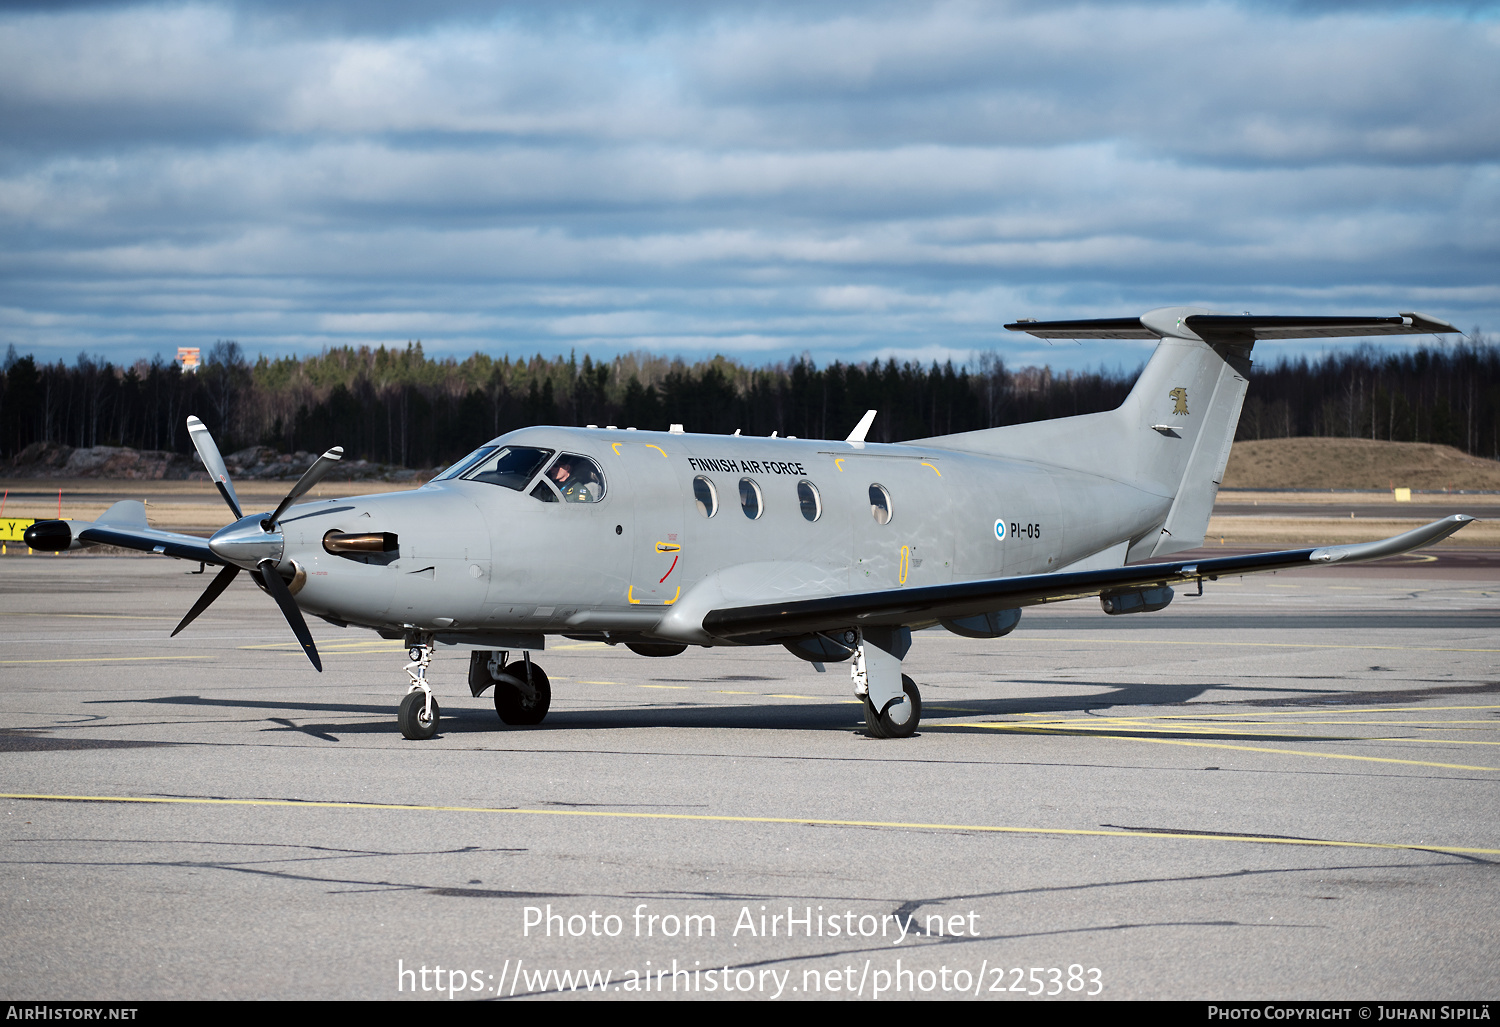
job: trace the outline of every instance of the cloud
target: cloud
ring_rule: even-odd
[[[822,360],[989,350],[1080,367],[1118,361],[1118,347],[1034,346],[999,327],[1016,316],[1108,316],[1180,301],[1233,310],[1388,313],[1414,305],[1463,324],[1495,324],[1500,205],[1500,29],[1491,10],[1425,5],[1104,3],[449,4],[422,9],[392,4],[8,5],[0,19],[0,343],[70,355],[82,345],[122,358],[235,336],[252,352],[422,338],[430,350],[662,347],[691,356],[722,350],[759,361],[810,352]]]

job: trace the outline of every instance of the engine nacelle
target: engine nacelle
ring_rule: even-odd
[[[1174,596],[1174,591],[1170,586],[1162,585],[1154,588],[1104,593],[1100,595],[1101,606],[1106,614],[1117,615],[1159,611],[1170,604]]]
[[[1006,609],[960,618],[944,619],[940,622],[947,630],[963,637],[988,639],[1001,637],[1013,631],[1019,622],[1022,613],[1021,609]]]

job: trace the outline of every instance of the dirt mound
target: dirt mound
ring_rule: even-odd
[[[1221,487],[1269,489],[1386,489],[1390,488],[1500,490],[1500,462],[1468,456],[1452,447],[1421,443],[1402,443],[1346,438],[1287,438],[1234,443]]]
[[[55,442],[38,442],[26,447],[11,462],[0,460],[0,476],[16,478],[178,480],[207,480],[207,473],[197,455],[159,451],[140,451],[127,447],[101,446],[75,449]],[[271,448],[259,446],[224,455],[226,467],[234,480],[295,480],[316,461],[318,454],[304,451],[285,455]],[[425,481],[440,469],[416,470],[358,460],[345,460],[327,476],[328,480],[377,480],[393,482]]]
[[[183,455],[164,451],[139,451],[131,448],[105,446],[74,448],[54,442],[37,442],[23,449],[8,466],[2,465],[5,474],[15,477],[43,477],[77,479],[92,478],[143,479],[149,480],[188,478],[196,468],[192,459]]]

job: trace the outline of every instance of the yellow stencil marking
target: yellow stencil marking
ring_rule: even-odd
[[[909,572],[910,562],[910,546],[902,546],[901,551],[898,574],[898,582],[902,585],[906,584]]]
[[[934,464],[924,461],[920,465],[929,467],[940,477],[942,476],[940,471]]]
[[[842,465],[844,458],[835,458],[834,462],[838,471],[843,472],[843,469]]]
[[[660,452],[664,459],[669,459],[668,455],[663,448],[658,445],[657,444],[645,444],[648,448],[652,448],[656,449]]]
[[[637,600],[633,598],[633,585],[628,587],[627,594],[627,599],[629,603],[637,605],[642,604],[642,600]],[[665,600],[661,605],[671,605],[677,601],[680,597],[682,587],[678,586],[676,592],[671,600]]]
[[[621,455],[621,447],[622,443],[616,442],[611,444],[612,449],[616,455]]]

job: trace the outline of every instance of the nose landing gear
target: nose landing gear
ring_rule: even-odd
[[[408,638],[408,656],[410,660],[405,669],[411,680],[409,690],[398,708],[398,725],[404,737],[411,740],[426,740],[435,736],[440,715],[440,708],[426,680],[426,673],[432,657],[432,639],[430,633]]]

